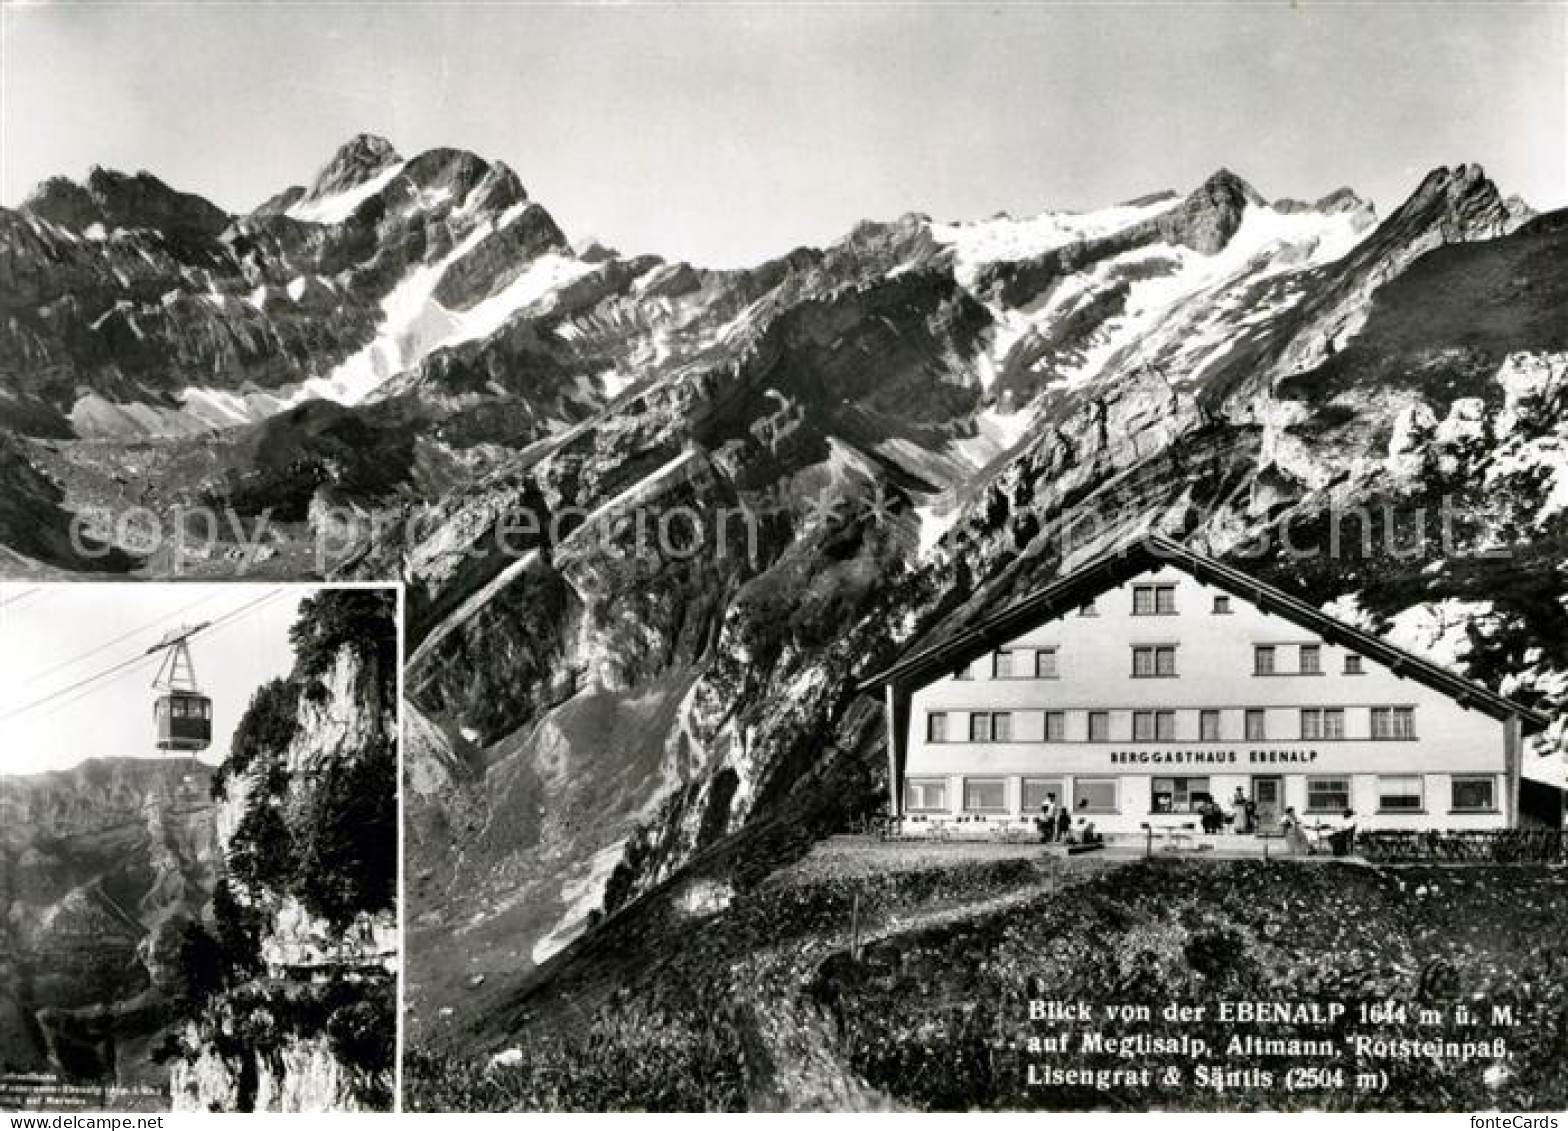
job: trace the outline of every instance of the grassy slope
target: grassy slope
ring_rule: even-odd
[[[409,921],[411,1027],[445,1029],[448,1023],[435,1011],[445,1004],[456,1006],[454,1022],[476,1010],[490,1008],[533,969],[534,949],[571,910],[563,900],[563,888],[586,877],[583,863],[625,838],[649,797],[661,793],[665,740],[689,683],[689,676],[676,672],[643,694],[598,692],[575,698],[550,714],[541,728],[529,726],[496,748],[497,760],[486,776],[487,822],[449,873],[431,869],[409,876],[414,906],[440,906],[441,914],[423,914]],[[461,961],[454,961],[453,929],[461,942]],[[469,984],[479,974],[488,984]],[[553,796],[556,800],[547,811],[543,801]]]
[[[406,1069],[411,1109],[1092,1107],[1111,1103],[1103,1094],[1024,1092],[1020,1083],[1025,1057],[1008,1043],[1026,1032],[1021,1002],[1038,995],[1157,1002],[1255,995],[1268,1000],[1481,995],[1518,1002],[1530,1020],[1514,1037],[1513,1074],[1498,1094],[1481,1084],[1486,1062],[1401,1068],[1386,1094],[1364,1097],[1366,1107],[1560,1107],[1568,1096],[1568,1007],[1563,984],[1568,952],[1559,930],[1568,913],[1568,876],[1524,870],[1377,871],[1357,866],[1288,863],[1159,861],[1117,867],[1047,864],[1027,851],[1020,857],[855,868],[798,866],[736,896],[717,916],[683,911],[679,891],[648,905],[614,948],[588,948],[478,1035],[487,1053],[512,1046],[517,1063],[500,1070],[417,1045]],[[1259,1097],[1187,1092],[1131,1100],[1135,1107],[1344,1106],[1344,1097],[1275,1092]],[[857,963],[847,957],[856,896],[866,953]]]
[[[1284,380],[1279,394],[1321,405],[1342,392],[1390,387],[1416,389],[1441,406],[1460,396],[1501,397],[1500,389],[1488,380],[1507,354],[1521,350],[1547,352],[1568,349],[1568,268],[1568,212],[1543,215],[1506,238],[1442,246],[1426,254],[1376,292],[1366,324],[1346,347],[1315,369]]]

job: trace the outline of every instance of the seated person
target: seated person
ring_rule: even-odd
[[[1331,853],[1338,858],[1350,855],[1353,849],[1356,831],[1355,815],[1354,810],[1347,807],[1335,824],[1334,828],[1327,832],[1324,838]]]
[[[1095,825],[1085,817],[1080,816],[1072,835],[1073,842],[1082,845],[1098,845],[1103,843],[1103,835],[1099,834]]]

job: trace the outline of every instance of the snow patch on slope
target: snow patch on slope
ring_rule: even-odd
[[[1047,212],[1022,220],[1004,216],[980,221],[931,224],[929,229],[936,242],[953,247],[957,276],[962,283],[971,283],[980,267],[990,263],[1026,259],[1069,244],[1109,235],[1170,210],[1177,202],[1168,198],[1142,205],[1126,205],[1088,212]]]
[[[594,265],[552,251],[536,259],[515,280],[468,310],[454,316],[456,320],[452,333],[442,344],[447,345],[486,337],[498,330],[514,315],[540,301],[557,289],[595,271]]]
[[[1431,662],[1461,674],[1472,649],[1469,631],[1470,627],[1487,625],[1495,615],[1490,602],[1446,598],[1439,601],[1420,604],[1403,610],[1390,619],[1386,637],[1390,642]]]
[[[271,415],[280,410],[284,403],[280,397],[267,393],[252,393],[240,394],[223,390],[188,387],[180,394],[183,412],[217,429],[253,422]]]
[[[396,162],[369,179],[344,191],[313,199],[303,199],[286,210],[284,215],[300,221],[323,224],[336,224],[348,219],[363,202],[389,185],[405,168],[407,162]]]
[[[533,205],[523,202],[508,209],[491,223],[479,225],[440,260],[414,268],[382,301],[383,319],[373,340],[322,378],[312,378],[303,384],[290,403],[320,396],[351,405],[367,399],[383,382],[412,367],[436,350],[490,335],[517,314],[546,298],[561,286],[595,269],[590,265],[552,252],[537,258],[510,284],[465,311],[451,311],[435,299],[435,292],[446,270],[471,252],[485,237],[510,225]]]
[[[1018,310],[991,303],[996,323],[990,366],[1000,372],[1015,346],[1030,333],[1045,335],[1080,304],[1109,289],[1124,274],[1129,280],[1122,312],[1103,321],[1075,357],[1058,363],[1060,383],[1071,389],[1085,385],[1117,367],[1125,370],[1131,361],[1160,359],[1177,380],[1194,380],[1233,347],[1238,332],[1268,319],[1298,300],[1302,291],[1284,276],[1335,261],[1354,247],[1369,228],[1356,214],[1282,213],[1269,207],[1251,205],[1225,248],[1209,256],[1181,246],[1160,244],[1123,253],[1067,278],[1039,303]],[[1255,290],[1254,283],[1278,279],[1266,292]],[[1148,267],[1173,265],[1175,270],[1149,271]]]
[[[1029,432],[1034,422],[1034,414],[1028,410],[1007,413],[993,405],[976,415],[975,422],[978,430],[977,435],[954,441],[952,446],[975,468],[982,468],[1019,443]]]
[[[589,915],[601,907],[609,880],[622,857],[626,842],[624,838],[605,847],[593,855],[579,874],[563,884],[561,895],[566,904],[566,911],[549,934],[537,941],[532,949],[531,958],[535,965],[542,964],[565,947],[585,929]]]
[[[1568,441],[1559,436],[1543,436],[1524,441],[1512,437],[1494,454],[1485,471],[1485,484],[1491,491],[1512,491],[1518,489],[1511,482],[1539,480],[1542,502],[1533,519],[1534,528],[1544,532],[1554,519],[1568,510]]]

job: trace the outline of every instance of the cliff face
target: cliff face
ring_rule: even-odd
[[[224,796],[219,820],[226,867],[211,909],[211,932],[184,951],[192,1008],[173,1040],[171,1075],[176,1111],[384,1111],[390,1104],[399,947],[396,906],[395,600],[389,592],[322,593],[306,605],[294,630],[297,663],[290,677],[259,690],[237,732],[232,753],[219,772]]]
[[[202,913],[222,864],[214,805],[209,796],[210,769],[190,758],[94,759],[67,771],[0,779],[0,1072],[49,1072],[75,1082],[127,1089],[150,1088],[153,1107],[164,1077],[149,1050],[179,991],[178,944],[183,927]]]

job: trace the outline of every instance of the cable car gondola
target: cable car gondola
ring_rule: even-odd
[[[148,653],[165,651],[152,688],[162,692],[155,701],[154,712],[157,749],[176,752],[200,752],[210,746],[212,710],[210,698],[200,692],[188,646],[189,638],[208,626],[204,623],[193,628],[183,628],[172,631],[158,644],[148,649]]]

